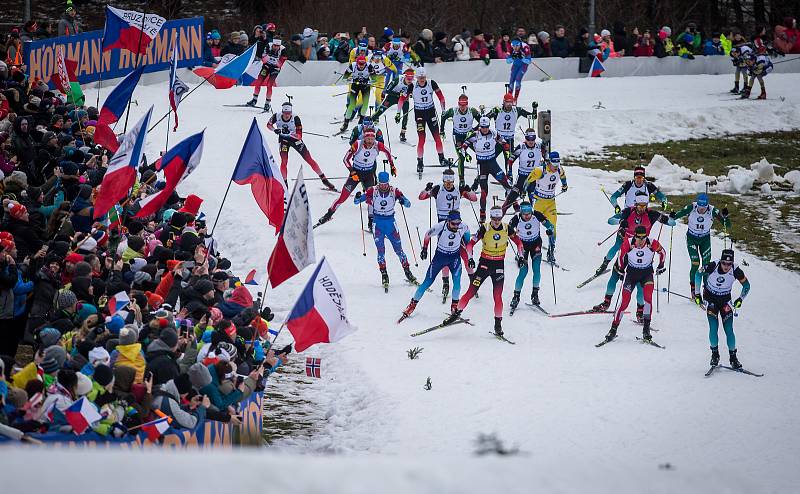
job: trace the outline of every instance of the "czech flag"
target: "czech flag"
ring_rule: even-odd
[[[167,201],[178,185],[196,169],[200,162],[203,150],[204,130],[185,139],[173,147],[156,162],[155,166],[157,170],[163,170],[166,184],[163,189],[141,200],[139,204],[141,208],[133,217],[144,217],[156,213]]]
[[[95,219],[102,217],[117,203],[128,195],[129,189],[134,185],[137,175],[138,167],[142,157],[147,129],[153,110],[152,105],[147,112],[128,133],[124,135],[123,140],[118,150],[109,161],[108,166],[95,201]]]
[[[122,291],[112,296],[108,301],[107,306],[109,310],[110,315],[113,316],[126,307],[127,307],[130,302],[130,300],[126,292]]]
[[[154,13],[145,13],[129,10],[124,10],[107,6],[106,11],[106,21],[103,36],[103,51],[120,48],[125,49],[137,54],[144,54],[152,40],[156,37],[164,24],[166,19]]]
[[[600,77],[601,73],[605,71],[605,68],[599,58],[594,57],[590,69],[589,73],[589,77]]]
[[[67,422],[72,426],[73,432],[77,435],[83,434],[94,423],[104,418],[98,412],[94,405],[85,398],[87,397],[82,397],[64,410],[63,414]]]
[[[94,137],[94,141],[115,154],[119,147],[119,143],[116,136],[110,126],[115,123],[122,117],[136,87],[144,70],[144,66],[136,69],[123,78],[115,87],[107,97],[103,104],[99,114]]]
[[[239,185],[250,184],[253,195],[257,203],[273,227],[277,228],[282,224],[284,216],[284,200],[287,187],[276,162],[268,147],[266,140],[254,117],[231,179]]]
[[[141,426],[142,431],[146,433],[148,440],[155,443],[170,427],[170,418],[165,416],[152,422],[146,423]]]
[[[217,89],[227,89],[236,85],[253,62],[255,51],[257,44],[253,44],[250,48],[240,55],[226,54],[215,68],[209,67],[198,67],[192,70],[197,75],[205,79]]]
[[[307,192],[304,184],[301,167],[293,188],[278,239],[268,262],[268,278],[273,288],[277,286],[315,262],[315,252],[313,234],[313,226]]]
[[[313,345],[319,343],[328,343],[338,341],[357,329],[349,323],[347,316],[347,308],[343,290],[325,257],[323,257],[294,306],[287,319],[285,324],[294,337],[296,351],[301,352]]]
[[[245,71],[242,75],[239,82],[243,86],[254,86],[258,85],[258,80],[259,76],[263,63],[259,59],[255,59]],[[261,85],[266,86],[268,83],[266,78],[262,80]]]

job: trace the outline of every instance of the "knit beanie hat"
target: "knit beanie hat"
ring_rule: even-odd
[[[76,396],[84,396],[91,392],[93,386],[90,378],[82,373],[77,373],[77,377]]]
[[[165,328],[160,331],[159,335],[159,339],[166,345],[170,348],[174,348],[178,343],[178,335],[175,329],[169,328]]]
[[[44,372],[48,374],[53,374],[62,368],[66,360],[67,355],[65,349],[59,346],[50,346],[45,350],[41,366]]]
[[[92,271],[91,265],[85,261],[81,261],[76,264],[75,265],[73,273],[73,278],[84,277],[91,275]]]
[[[195,283],[194,287],[198,293],[202,295],[214,290],[213,284],[210,280],[206,279],[202,279]]]
[[[106,329],[111,333],[115,335],[119,335],[120,331],[123,327],[125,323],[124,319],[120,315],[116,314],[115,315],[107,319],[105,325]]]
[[[201,363],[195,363],[188,369],[188,375],[192,385],[195,389],[199,390],[211,383],[212,380],[209,369]]]
[[[52,327],[45,327],[39,331],[38,335],[40,344],[43,349],[57,344],[61,338],[61,333],[56,329]]]
[[[137,330],[133,327],[129,325],[122,328],[119,334],[119,345],[131,345],[137,342],[138,338],[138,334]]]
[[[100,365],[108,365],[110,362],[110,354],[105,348],[101,347],[95,347],[90,351],[88,355],[89,361],[92,366],[96,367]]]
[[[113,381],[114,377],[112,369],[108,365],[100,364],[95,367],[93,376],[95,381],[99,384],[104,387],[108,385]]]
[[[58,292],[56,296],[55,305],[57,310],[62,310],[74,306],[78,301],[76,296],[71,290],[63,289]]]

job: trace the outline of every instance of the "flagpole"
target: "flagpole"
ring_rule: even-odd
[[[169,112],[168,110],[167,119],[168,123],[166,127],[166,138],[164,154],[165,152],[165,155],[168,149],[169,141],[170,130],[169,127],[169,116],[171,113],[171,106]]]
[[[103,56],[104,52],[103,53],[105,39],[104,36],[101,40],[100,61],[100,71],[97,88],[96,105],[96,109],[97,107],[99,113],[100,107],[99,103],[100,95],[100,91],[102,87],[103,76],[104,70]]]
[[[135,70],[139,68],[139,64],[141,57],[141,53],[138,52],[141,50],[141,42],[143,38],[143,34],[146,18],[146,12],[149,6],[149,0],[146,0],[144,9],[143,10],[142,23],[141,25],[140,34],[137,46],[137,56],[136,63],[134,69]],[[132,98],[128,100],[125,121],[124,126],[123,133],[127,133],[127,127],[131,103]],[[102,57],[101,59],[101,65],[102,63]]]
[[[200,83],[194,88],[181,97],[181,102],[197,89],[204,84],[210,79],[204,78],[203,82]],[[147,130],[148,133],[152,131],[157,126],[166,118],[169,116],[169,112],[163,115],[160,119]],[[171,107],[170,110],[171,112]]]
[[[233,180],[233,175],[228,184],[224,195],[221,203],[219,207],[218,212],[211,230],[209,236],[213,236],[215,229],[225,202]]]

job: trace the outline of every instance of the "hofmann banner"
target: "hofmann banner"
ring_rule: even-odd
[[[102,29],[73,36],[53,38],[24,43],[24,63],[28,66],[30,80],[41,79],[48,83],[50,77],[57,69],[56,59],[58,51],[63,47],[66,60],[71,60],[77,63],[76,75],[81,84],[97,81],[101,78],[105,80],[123,77],[133,70],[137,63],[137,55],[123,49],[114,49],[102,52]],[[178,67],[199,65],[202,59],[204,38],[202,17],[167,21],[155,39],[150,43],[146,54],[140,56],[139,64],[145,64],[145,73],[169,69],[169,62],[172,52],[173,38],[178,46]]]

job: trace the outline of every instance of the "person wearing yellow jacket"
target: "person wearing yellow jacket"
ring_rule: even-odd
[[[530,201],[534,202],[534,211],[540,211],[553,226],[553,235],[549,237],[549,242],[546,261],[553,265],[555,261],[554,253],[556,238],[557,211],[555,198],[557,194],[555,190],[560,179],[562,193],[568,191],[567,179],[564,171],[560,164],[560,156],[558,152],[552,151],[545,160],[545,164],[534,169],[527,178],[524,189],[529,191]]]
[[[111,359],[112,367],[123,366],[133,367],[136,370],[135,383],[139,384],[143,383],[146,364],[145,356],[142,350],[142,346],[138,341],[138,331],[132,326],[124,326],[120,332],[118,345],[111,354]]]

